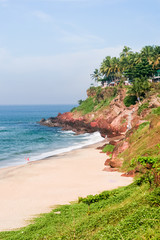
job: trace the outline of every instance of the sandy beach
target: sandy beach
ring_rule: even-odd
[[[103,191],[130,184],[132,182],[132,178],[121,177],[121,173],[117,172],[109,172],[103,171],[104,167],[104,163],[107,157],[106,154],[99,153],[102,151],[96,149],[97,146],[102,145],[102,143],[98,143],[87,147],[53,157],[38,161],[32,162],[19,166],[0,169],[0,191],[1,195],[0,200],[0,231],[9,230],[19,228],[29,224],[29,221],[37,215],[41,213],[49,212],[55,205],[64,204],[75,201],[80,197],[84,197],[90,194],[96,194]]]

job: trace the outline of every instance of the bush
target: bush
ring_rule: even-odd
[[[129,95],[124,98],[124,103],[126,107],[128,107],[132,105],[135,105],[137,100],[137,97],[133,95],[134,96],[131,95]]]
[[[71,109],[70,112],[74,112],[76,109],[76,107],[75,107]]]
[[[149,106],[149,103],[147,102],[145,103],[140,106],[139,105],[138,111],[138,115],[140,115],[145,108],[146,110]]]
[[[81,202],[86,204],[89,205],[93,203],[98,202],[102,200],[105,200],[109,198],[110,194],[108,191],[104,191],[106,192],[103,192],[100,194],[93,195],[89,195],[85,198],[81,198],[81,196],[78,201],[79,203]]]
[[[156,188],[155,188],[153,192],[150,194],[149,195],[147,198],[148,202],[150,206],[155,206],[159,207],[160,205],[160,187]]]
[[[141,181],[147,182],[151,185],[150,186],[154,184],[157,188],[160,184],[160,156],[155,157],[147,156],[149,157],[143,156],[139,157],[138,156],[137,162],[141,164],[142,165],[144,169],[144,173],[140,180]]]
[[[160,107],[153,109],[152,112],[153,114],[160,115]]]
[[[114,145],[108,144],[102,149],[102,152],[106,153],[107,152],[113,152],[113,151],[115,147]]]
[[[139,125],[138,130],[141,130],[145,127],[151,123],[147,122],[149,121],[145,122]]]
[[[87,98],[84,102],[83,100],[81,103],[82,104],[75,109],[78,111],[82,111],[83,114],[86,114],[93,111],[96,104],[96,103],[92,97]]]

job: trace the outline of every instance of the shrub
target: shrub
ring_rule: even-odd
[[[88,98],[84,101],[81,102],[81,105],[76,108],[77,111],[82,111],[83,114],[86,114],[93,111],[96,104],[97,103],[93,101],[95,100],[91,97]]]
[[[147,122],[145,122],[139,125],[138,130],[141,130],[146,126],[150,124],[147,120]]]
[[[73,107],[70,111],[70,112],[74,112],[76,109],[76,107]]]
[[[160,187],[156,188],[155,188],[153,192],[147,196],[147,199],[150,206],[158,206],[156,207],[160,206]]]
[[[84,101],[80,99],[78,102],[78,103],[80,106],[83,102]]]
[[[135,105],[137,100],[137,97],[133,95],[129,95],[124,98],[124,103],[126,107],[128,107],[132,105]]]
[[[89,205],[93,203],[98,202],[102,200],[105,200],[109,198],[110,194],[108,191],[104,191],[106,192],[103,192],[100,194],[93,195],[89,195],[85,198],[81,198],[81,196],[78,201],[79,203],[81,202],[86,204]]]
[[[152,112],[153,114],[160,115],[160,107],[153,109]]]
[[[106,153],[107,152],[113,152],[113,151],[115,147],[114,145],[108,144],[102,149],[102,152]]]
[[[150,186],[154,184],[157,188],[160,184],[160,157],[153,157],[147,156],[149,157],[142,156],[140,157],[138,157],[137,162],[141,164],[142,165],[144,169],[144,173],[140,180],[138,181],[143,182],[147,182],[151,185]]]
[[[145,103],[140,106],[139,105],[138,111],[138,115],[140,115],[145,108],[146,110],[149,106],[149,103],[147,102]]]

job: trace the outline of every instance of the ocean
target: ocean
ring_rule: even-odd
[[[62,131],[61,128],[51,128],[46,126],[42,126],[37,123],[39,121],[43,118],[55,117],[59,112],[62,113],[70,110],[75,106],[71,105],[37,105],[35,106],[0,106],[0,168],[10,166],[14,166],[22,164],[25,164],[29,161],[34,161],[46,158],[50,156],[54,156],[58,154],[68,152],[75,149],[81,148],[88,145],[98,142],[102,140],[102,138],[98,132],[90,134],[89,133],[78,135],[71,131]]]

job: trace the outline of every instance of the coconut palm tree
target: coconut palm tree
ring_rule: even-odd
[[[148,60],[149,64],[152,64],[153,63],[154,53],[154,46],[146,46],[142,48],[141,52],[141,56],[142,58],[146,58]]]
[[[109,56],[107,56],[103,61],[100,68],[100,72],[107,77],[108,77],[112,69],[111,62],[112,58]]]
[[[160,68],[160,46],[155,46],[154,49],[153,63],[153,66],[156,67]]]
[[[101,75],[98,69],[95,69],[93,73],[92,75],[91,73],[91,78],[97,82],[101,79],[100,78]]]
[[[130,47],[124,46],[124,47],[121,53],[120,52],[120,57],[128,57],[129,54],[134,53],[132,52]]]

